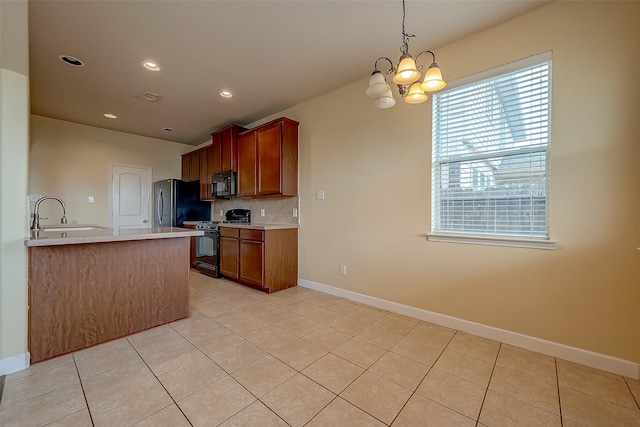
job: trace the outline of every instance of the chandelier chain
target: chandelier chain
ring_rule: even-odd
[[[401,50],[402,54],[408,54],[408,46],[409,38],[411,38],[415,37],[415,34],[411,33],[407,33],[405,29],[405,21],[406,15],[405,0],[402,0],[402,31],[403,43],[400,50]]]

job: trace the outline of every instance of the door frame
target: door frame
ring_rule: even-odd
[[[109,209],[109,228],[113,228],[113,180],[114,176],[113,172],[115,167],[127,167],[147,170],[148,177],[150,185],[150,197],[148,209],[150,214],[150,218],[153,218],[154,211],[153,210],[153,192],[152,167],[148,166],[143,166],[119,163],[111,163],[109,167],[109,172],[108,189],[109,199],[108,203]],[[153,223],[151,220],[151,224],[150,228],[153,228]]]

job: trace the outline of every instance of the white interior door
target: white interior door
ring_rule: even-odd
[[[112,227],[115,229],[126,228],[151,228],[151,168],[130,166],[112,165],[112,195],[111,211]]]

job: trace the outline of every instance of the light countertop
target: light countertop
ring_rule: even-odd
[[[294,224],[265,224],[253,223],[249,224],[237,223],[220,223],[218,227],[234,228],[243,229],[266,230],[291,229],[298,229],[300,225]]]
[[[204,235],[203,230],[197,230],[173,227],[165,227],[161,228],[146,228],[124,229],[119,230],[107,228],[99,228],[90,230],[61,232],[39,231],[37,235],[32,233],[31,239],[25,239],[25,246],[31,247],[36,246],[48,246],[78,244],[99,243],[108,242],[157,239],[187,237]]]
[[[204,220],[199,221],[193,220],[186,220],[182,222],[184,223],[182,224],[186,225],[190,225],[194,226],[204,221]]]

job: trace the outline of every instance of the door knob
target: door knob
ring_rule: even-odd
[[[143,223],[146,223],[144,224],[148,223],[148,220],[144,219],[146,220],[143,220]]]

